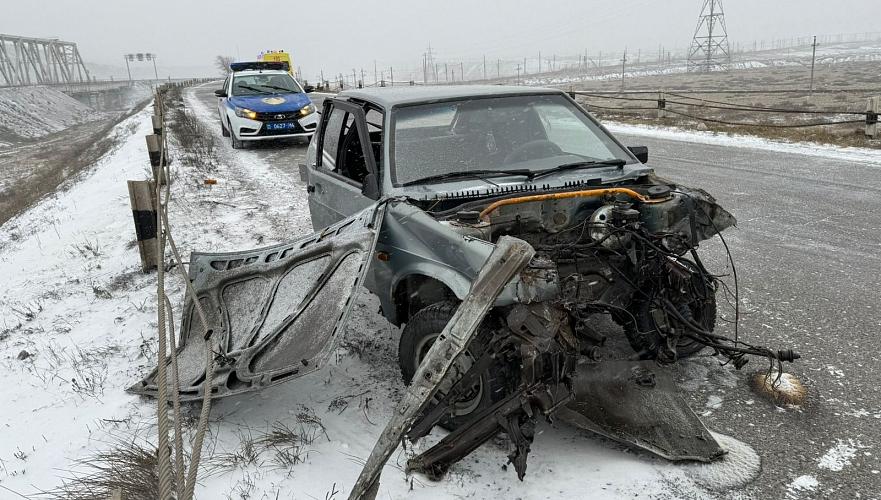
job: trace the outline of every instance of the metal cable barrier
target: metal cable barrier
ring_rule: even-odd
[[[157,293],[159,334],[157,380],[158,463],[159,495],[160,500],[192,500],[211,406],[211,383],[214,372],[214,357],[210,345],[212,332],[209,328],[204,310],[184,269],[184,263],[173,237],[168,216],[168,204],[171,198],[171,177],[169,171],[167,130],[165,126],[166,115],[164,95],[169,86],[163,85],[156,89],[154,106],[162,129],[158,167],[153,169],[153,182],[156,207]],[[202,332],[206,342],[206,370],[201,411],[192,444],[189,468],[184,465],[183,438],[180,414],[179,379],[172,308],[165,291],[166,243],[170,249],[173,261],[169,264],[178,270],[186,288],[186,296],[191,300],[202,327]],[[172,465],[169,442],[168,403],[170,398],[172,403],[174,460]],[[171,385],[168,382],[166,346],[171,348]]]
[[[722,100],[688,96],[681,93],[658,91],[635,91],[628,95],[624,93],[611,94],[585,91],[569,91],[571,97],[579,96],[588,99],[610,100],[614,101],[655,102],[657,106],[651,107],[642,105],[632,106],[610,106],[585,102],[586,107],[610,112],[636,114],[642,111],[658,111],[658,117],[663,118],[666,112],[694,120],[733,126],[745,126],[779,128],[805,128],[831,125],[854,124],[866,124],[866,137],[875,137],[875,126],[878,120],[878,97],[870,98],[866,111],[860,111],[836,109],[796,109],[727,102]],[[694,108],[737,112],[808,115],[824,115],[832,117],[847,115],[855,117],[854,119],[834,119],[830,121],[817,121],[805,123],[777,123],[741,121],[733,121],[716,117],[700,116],[689,111]],[[690,108],[685,110],[671,109],[670,105],[683,106]],[[645,97],[644,94],[656,93],[658,97]]]

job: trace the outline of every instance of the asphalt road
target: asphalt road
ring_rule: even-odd
[[[809,396],[802,409],[781,409],[755,395],[748,386],[746,374],[740,375],[731,389],[721,384],[705,384],[691,394],[694,402],[705,406],[710,394],[721,398],[721,406],[704,417],[707,426],[751,444],[763,458],[763,470],[754,490],[762,496],[780,497],[794,478],[811,474],[819,484],[811,496],[830,498],[878,498],[881,493],[881,390],[878,383],[881,301],[881,151],[876,163],[862,163],[757,149],[657,140],[649,137],[621,136],[625,143],[649,145],[650,162],[661,176],[709,191],[738,218],[738,226],[724,232],[738,268],[742,311],[740,334],[751,341],[775,348],[794,348],[803,358],[785,367],[807,385]],[[849,463],[836,472],[839,464],[820,460],[831,448],[857,448]],[[724,270],[720,244],[705,244],[717,270]],[[756,360],[742,370],[750,374],[763,366]],[[731,334],[733,328],[723,323],[719,328]]]
[[[878,351],[881,319],[881,151],[875,163],[848,161],[768,150],[655,139],[648,136],[619,135],[625,143],[649,145],[650,163],[662,177],[707,190],[738,219],[738,226],[724,232],[737,266],[741,304],[740,336],[745,340],[777,349],[795,348],[803,358],[785,368],[803,381],[810,393],[803,407],[779,407],[757,395],[749,386],[750,375],[768,367],[760,360],[753,360],[740,372],[721,366],[711,357],[689,363],[682,370],[684,392],[709,428],[746,442],[756,449],[763,459],[761,476],[743,494],[763,498],[880,498],[881,481],[881,392],[877,379],[881,361]],[[287,144],[265,143],[250,147],[273,166],[296,176],[306,148],[302,142]],[[727,272],[722,246],[716,241],[701,244],[707,263],[717,272]],[[790,484],[800,476],[810,476],[818,482],[813,491],[793,489]],[[212,107],[216,103],[211,85],[196,89],[199,98]],[[717,331],[733,334],[732,324],[721,321]],[[312,94],[319,108],[324,96]],[[733,319],[732,311],[722,311],[724,318]]]

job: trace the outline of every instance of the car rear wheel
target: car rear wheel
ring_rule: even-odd
[[[437,338],[454,314],[458,306],[458,302],[445,301],[432,304],[418,311],[405,326],[402,332],[398,351],[399,363],[405,383],[409,384],[415,374],[416,370]],[[506,373],[501,365],[494,363],[482,373],[478,381],[457,401],[451,405],[450,411],[440,420],[439,425],[447,429],[452,430],[469,421],[473,416],[491,406],[507,394]],[[487,320],[480,326],[476,338],[469,347],[460,363],[451,369],[463,376],[485,350],[493,335]],[[435,401],[448,391],[458,377],[451,377],[451,381],[443,381],[439,389]]]

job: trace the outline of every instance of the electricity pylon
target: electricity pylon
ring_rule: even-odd
[[[688,54],[687,68],[688,72],[705,72],[721,70],[726,71],[731,63],[730,56],[728,38],[723,9],[721,0],[704,0],[702,9]]]

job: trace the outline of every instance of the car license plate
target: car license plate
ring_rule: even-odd
[[[295,123],[291,122],[283,122],[279,123],[267,123],[267,130],[286,130],[295,128]]]

